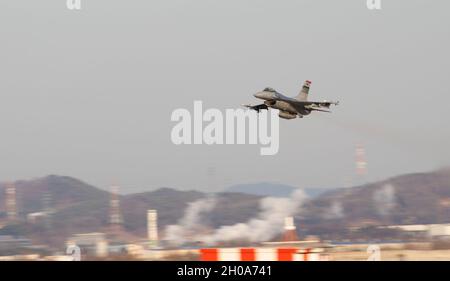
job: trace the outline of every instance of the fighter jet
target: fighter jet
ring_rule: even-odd
[[[253,95],[257,98],[264,100],[264,104],[254,105],[242,105],[253,110],[260,112],[260,110],[267,110],[269,107],[275,109],[279,109],[279,117],[286,119],[303,118],[303,116],[309,115],[313,111],[330,112],[329,109],[331,105],[338,105],[340,102],[324,101],[319,102],[317,101],[308,101],[308,97],[311,81],[306,80],[299,94],[293,98],[285,96],[278,92],[272,88],[266,88],[262,91]]]

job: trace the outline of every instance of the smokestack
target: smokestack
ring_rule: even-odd
[[[157,210],[148,210],[147,213],[147,230],[148,238],[151,247],[157,247],[158,245],[158,239],[159,241],[158,234],[157,215]]]
[[[17,213],[16,194],[16,189],[14,184],[12,183],[8,183],[7,182],[5,191],[6,195],[6,209],[8,221],[15,221],[17,217]]]
[[[282,241],[285,242],[294,241],[298,241],[298,237],[296,232],[296,228],[294,224],[294,218],[292,217],[287,217],[284,219],[285,223],[284,228],[284,232],[282,236]]]

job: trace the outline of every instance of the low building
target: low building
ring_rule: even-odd
[[[422,225],[396,225],[384,227],[382,228],[394,229],[401,230],[405,232],[410,233],[416,236],[421,236],[431,238],[450,238],[450,224],[424,224]]]
[[[29,247],[33,245],[32,244],[30,240],[25,238],[20,237],[16,237],[8,235],[0,235],[0,251],[4,251],[3,252],[11,250],[16,250]]]
[[[34,212],[36,213],[31,213],[27,214],[27,221],[30,223],[38,223],[45,219],[45,218],[49,217],[49,214],[46,212]]]
[[[104,257],[108,256],[108,242],[104,233],[87,233],[83,234],[76,234],[73,236],[66,242],[67,246],[75,245],[81,248],[81,255],[92,255],[98,257]]]

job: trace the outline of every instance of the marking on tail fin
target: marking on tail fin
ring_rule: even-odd
[[[300,101],[307,101],[308,96],[310,87],[312,83],[310,80],[306,80],[304,83],[300,92],[295,98],[296,99]]]

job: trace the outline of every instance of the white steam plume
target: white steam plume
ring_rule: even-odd
[[[339,201],[334,201],[327,211],[324,213],[323,218],[328,219],[337,219],[342,218],[344,217],[344,213],[342,205],[343,204]]]
[[[176,245],[181,245],[186,243],[189,238],[196,234],[201,226],[202,219],[204,214],[210,212],[214,207],[216,203],[216,197],[208,197],[210,198],[205,198],[189,203],[187,208],[183,217],[179,220],[177,225],[170,225],[166,227],[165,234],[165,238],[173,244]]]
[[[392,210],[395,206],[396,202],[395,189],[391,184],[387,184],[382,187],[374,192],[373,195],[373,199],[375,203],[376,209],[378,214],[382,216],[387,216]]]
[[[304,191],[300,189],[292,193],[291,198],[276,198],[268,197],[261,199],[260,204],[261,211],[256,218],[251,219],[244,223],[238,223],[234,225],[220,227],[211,234],[207,235],[201,234],[203,215],[211,211],[214,207],[216,203],[216,198],[209,198],[203,199],[190,203],[182,219],[180,219],[177,225],[170,225],[166,227],[166,240],[170,241],[173,245],[181,245],[191,241],[198,241],[209,245],[213,245],[220,242],[234,241],[239,240],[254,242],[266,241],[271,239],[278,235],[283,231],[284,219],[294,215],[298,210],[306,198]]]
[[[292,194],[290,198],[274,198],[270,197],[264,198],[260,201],[260,205],[261,211],[256,219],[254,218],[244,223],[239,223],[229,226],[222,226],[210,235],[206,235],[199,237],[198,241],[201,241],[206,244],[213,245],[219,242],[242,240],[253,242],[258,242],[270,240],[283,231],[284,219],[295,214],[304,201],[306,197],[303,191],[299,189]]]

